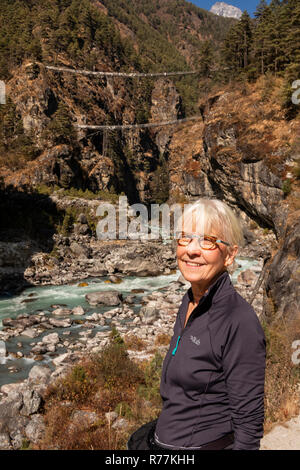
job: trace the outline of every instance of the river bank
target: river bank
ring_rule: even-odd
[[[168,345],[159,345],[154,348],[158,335],[171,336],[176,315],[183,295],[189,286],[180,277],[176,270],[172,273],[156,276],[127,276],[113,273],[108,276],[84,278],[70,284],[52,285],[39,279],[36,286],[24,290],[18,295],[2,298],[0,302],[0,313],[2,321],[2,328],[0,332],[0,369],[1,373],[0,420],[3,424],[0,436],[0,448],[20,448],[24,439],[35,442],[43,427],[43,420],[40,412],[46,387],[65,374],[75,364],[88,354],[100,352],[108,343],[111,329],[114,325],[123,338],[136,337],[143,341],[143,350],[128,349],[129,356],[138,361],[152,358],[156,349],[164,356]],[[246,245],[231,271],[231,278],[237,290],[246,298],[250,298],[263,266],[263,252],[270,243],[271,234],[266,234],[259,239],[253,237],[252,241]],[[263,289],[259,288],[253,305],[259,317],[263,311]],[[168,261],[173,254],[170,246],[161,248],[166,255],[159,269],[170,269]],[[11,433],[4,430],[4,422],[11,429]],[[133,243],[127,252],[132,253]]]

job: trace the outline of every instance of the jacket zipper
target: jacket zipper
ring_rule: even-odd
[[[164,376],[164,380],[166,383],[166,378],[168,369],[172,359],[175,355],[177,351],[180,339],[181,339],[186,329],[187,331],[188,327],[188,325],[191,323],[192,317],[195,315],[191,314],[184,328],[182,328],[181,332],[177,339],[176,345],[172,352],[166,365],[166,367]]]

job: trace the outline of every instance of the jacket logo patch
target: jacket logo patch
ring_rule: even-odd
[[[191,335],[190,338],[192,342],[198,346],[200,345],[200,339],[196,338],[196,337]]]

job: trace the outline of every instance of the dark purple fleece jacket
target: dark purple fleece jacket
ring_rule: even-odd
[[[160,446],[172,449],[200,449],[203,444],[216,440],[233,431],[235,436],[233,450],[258,450],[263,433],[264,405],[265,349],[266,345],[264,333],[257,315],[249,304],[237,293],[232,284],[228,273],[224,271],[211,286],[192,313],[185,328],[183,328],[189,301],[193,298],[191,287],[185,294],[178,312],[170,347],[163,364],[160,391],[163,402],[163,407],[156,426],[155,439]]]

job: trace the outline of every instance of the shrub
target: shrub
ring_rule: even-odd
[[[282,187],[282,190],[283,192],[286,196],[290,194],[292,188],[292,184],[290,179],[286,179],[288,180],[284,180]]]
[[[145,375],[145,385],[140,386],[139,390],[139,394],[145,398],[151,401],[157,405],[161,405],[161,399],[159,391],[161,374],[163,361],[163,358],[159,352],[156,352],[152,360],[146,365],[144,373]]]

